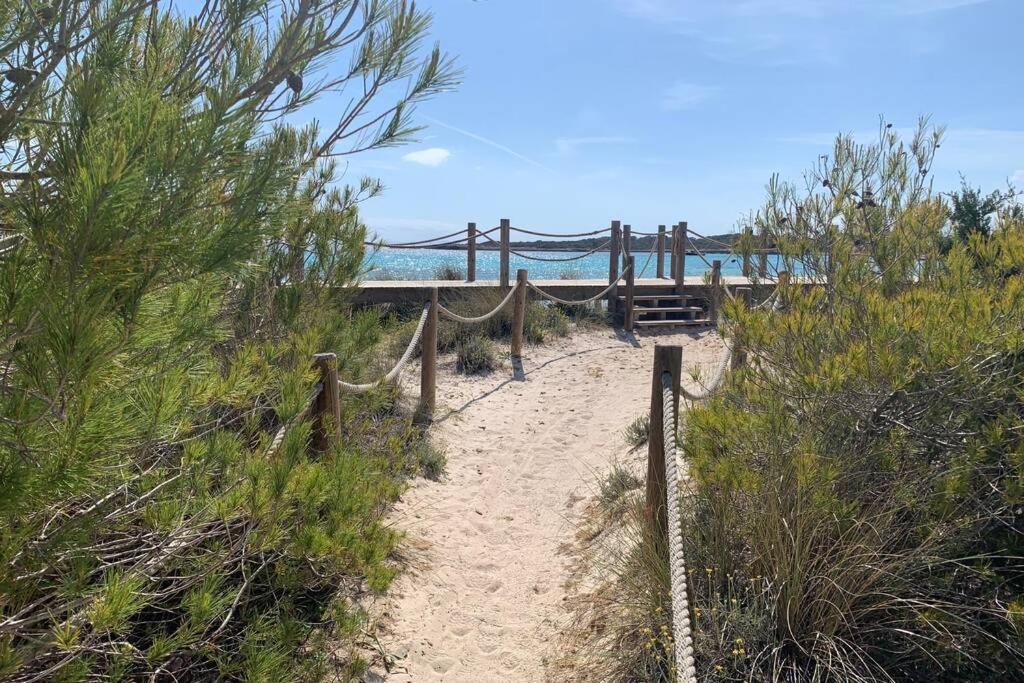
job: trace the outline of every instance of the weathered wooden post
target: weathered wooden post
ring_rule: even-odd
[[[624,328],[627,332],[631,332],[634,327],[634,298],[635,276],[635,256],[630,254],[627,260],[626,287],[625,295]]]
[[[751,273],[751,259],[750,254],[747,250],[752,243],[752,229],[748,227],[744,229],[744,251],[742,265],[742,274],[745,278],[749,278]]]
[[[622,253],[623,267],[625,267],[628,257],[631,253],[631,225],[627,224],[623,226],[623,236],[622,238],[623,242]]]
[[[710,282],[710,286],[711,290],[709,299],[710,309],[710,315],[712,324],[717,325],[719,315],[721,307],[721,260],[713,260]]]
[[[647,467],[645,513],[648,519],[647,528],[654,530],[654,539],[660,548],[666,547],[668,530],[667,515],[667,484],[665,467],[666,447],[664,436],[664,426],[668,421],[674,427],[669,430],[675,439],[675,418],[678,413],[682,347],[677,345],[671,346],[655,345],[650,410],[650,429],[648,441],[648,460]],[[664,409],[662,377],[666,373],[670,373],[673,396],[672,414],[666,415]]]
[[[734,336],[732,353],[731,366],[734,369],[741,367],[746,363],[747,354],[740,341],[736,336]],[[752,293],[752,289],[748,287],[738,287],[735,292],[744,309],[749,310],[751,307]]]
[[[477,229],[475,221],[468,223],[467,232],[468,241],[467,246],[467,282],[474,282],[476,279],[476,245]]]
[[[438,288],[431,288],[430,301],[430,307],[424,327],[421,339],[421,373],[420,404],[417,413],[420,422],[431,422],[436,402],[436,382],[438,335]]]
[[[677,244],[677,253],[673,259],[676,263],[675,278],[676,292],[681,294],[684,283],[685,271],[685,263],[688,239],[688,225],[686,221],[681,221],[679,224]]]
[[[513,317],[513,324],[511,350],[511,355],[518,358],[522,356],[523,336],[526,312],[528,271],[520,268],[517,272],[517,279],[516,290],[513,301],[514,306]]]
[[[765,232],[762,230],[760,237],[760,249],[758,269],[758,275],[760,279],[764,280],[767,276],[768,253],[767,250],[767,240]]]
[[[674,224],[671,229],[671,242],[669,251],[671,258],[669,278],[674,282],[676,279],[676,270],[678,266],[678,258],[677,254],[678,248],[678,224]]]
[[[778,274],[778,279],[779,301],[780,305],[784,306],[788,304],[788,290],[790,282],[790,273],[787,271],[780,271]]]
[[[619,270],[618,266],[620,234],[620,221],[614,220],[611,224],[611,232],[609,262],[609,284],[615,283],[619,278]],[[612,287],[608,294],[607,299],[608,313],[610,317],[614,317],[616,311],[617,295],[617,287]]]
[[[656,241],[656,277],[660,280],[664,278],[664,256],[666,233],[666,225],[659,225]]]
[[[510,274],[509,267],[510,219],[500,219],[500,255],[499,284],[502,291],[506,291],[510,287],[509,278]]]
[[[327,451],[336,441],[341,433],[341,415],[340,392],[338,378],[337,356],[333,353],[322,353],[314,355],[314,365],[318,370],[320,375],[321,389],[313,405],[312,448],[319,452]]]

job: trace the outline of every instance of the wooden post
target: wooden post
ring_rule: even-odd
[[[467,253],[467,282],[473,282],[476,280],[476,244],[477,228],[475,222],[469,222],[467,229],[468,236]]]
[[[674,224],[671,229],[671,242],[669,251],[671,258],[669,278],[674,282],[676,279],[676,270],[678,266],[678,224]]]
[[[654,538],[660,548],[666,548],[668,531],[667,514],[667,486],[665,466],[666,446],[664,439],[664,425],[666,420],[671,420],[674,424],[678,409],[680,383],[682,347],[677,345],[671,346],[656,345],[654,351],[650,412],[650,428],[648,442],[648,465],[647,470],[645,512],[648,518],[648,528],[654,531]],[[671,415],[664,415],[662,376],[665,372],[671,374],[674,400]]]
[[[619,256],[620,226],[620,222],[616,220],[611,222],[611,233],[609,263],[609,284],[616,282],[619,278],[618,260]],[[617,287],[613,287],[610,291],[607,298],[608,312],[609,316],[614,317],[616,312],[617,294]]]
[[[711,285],[711,294],[709,299],[711,323],[716,326],[721,306],[721,260],[712,260]]]
[[[624,329],[628,332],[632,331],[634,327],[634,298],[635,276],[635,255],[629,254],[627,261],[627,265],[628,271],[626,275],[625,305],[624,320]]]
[[[731,366],[734,369],[741,367],[745,364],[747,355],[740,341],[734,335]],[[744,309],[749,310],[751,307],[752,293],[752,289],[748,287],[738,287],[735,292]]]
[[[676,272],[676,284],[677,292],[682,294],[683,290],[683,284],[686,279],[686,246],[689,242],[687,228],[685,219],[679,222],[679,268]]]
[[[768,259],[767,246],[767,242],[764,231],[761,232],[759,243],[760,241],[760,249],[758,269],[758,275],[760,279],[765,279],[767,276],[767,265]]]
[[[430,301],[430,308],[421,338],[421,377],[420,402],[418,416],[420,422],[431,422],[436,402],[436,380],[438,337],[438,288],[431,288]]]
[[[514,297],[513,328],[512,332],[511,355],[514,357],[521,357],[522,353],[523,339],[523,334],[526,312],[528,271],[520,268],[517,272],[517,288]]]
[[[780,305],[784,306],[788,304],[788,289],[790,282],[790,273],[787,271],[780,271],[778,275],[779,301]]]
[[[502,291],[507,291],[510,285],[509,280],[510,273],[509,266],[510,220],[504,218],[500,220],[500,257],[499,284]]]
[[[623,244],[622,253],[623,269],[631,252],[631,225],[627,224],[623,226],[623,234],[622,238]]]
[[[656,277],[660,280],[664,278],[664,256],[666,233],[666,225],[659,225],[656,241]]]
[[[750,255],[747,251],[752,242],[752,229],[748,227],[744,229],[744,251],[742,265],[742,275],[747,278],[749,278],[751,273],[751,260]]]
[[[338,380],[337,358],[335,353],[321,353],[314,356],[314,366],[319,370],[321,385],[321,390],[316,399],[313,408],[313,417],[312,442],[313,449],[319,452],[327,451],[336,441],[341,433],[341,413],[340,394]]]

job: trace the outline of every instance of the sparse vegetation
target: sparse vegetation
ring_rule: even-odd
[[[624,437],[626,442],[632,450],[637,450],[647,445],[650,434],[650,418],[649,414],[644,414],[637,417],[628,425],[624,431]]]
[[[436,267],[434,271],[434,280],[443,280],[464,281],[466,278],[465,270],[461,267],[453,264],[443,264]]]
[[[468,335],[457,342],[455,351],[457,371],[467,374],[474,374],[494,370],[497,366],[497,354],[494,347],[494,343],[488,338],[481,335]]]

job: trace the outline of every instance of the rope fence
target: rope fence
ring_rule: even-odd
[[[688,388],[682,384],[682,347],[677,345],[655,345],[650,413],[651,425],[648,446],[647,495],[648,526],[664,544],[671,586],[672,623],[677,681],[685,683],[696,683],[697,677],[693,645],[693,627],[684,546],[681,500],[681,489],[687,476],[680,469],[679,447],[682,436],[680,409],[681,399],[697,402],[709,399],[721,390],[729,368],[739,368],[747,361],[735,327],[728,329],[718,307],[717,326],[723,331],[724,351],[707,381],[702,381],[695,375],[699,388]],[[749,310],[760,308],[776,311],[783,307],[789,282],[788,273],[781,273],[775,290],[757,306],[751,306],[751,288],[737,288],[735,296],[717,279],[720,263],[715,261],[711,294],[717,299],[721,291],[738,300]]]

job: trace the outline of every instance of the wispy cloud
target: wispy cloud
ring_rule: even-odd
[[[666,89],[662,103],[662,108],[668,111],[680,111],[693,108],[714,96],[720,90],[716,87],[686,82],[676,82]]]
[[[622,136],[590,136],[592,137],[560,138],[555,140],[555,145],[559,154],[566,155],[571,154],[580,148],[588,146],[625,144],[635,142],[634,138]]]
[[[507,154],[524,162],[546,170],[551,170],[539,162],[524,155],[500,143],[470,131],[445,123],[433,118],[424,116],[423,118],[432,124],[460,134],[467,137],[499,150]]]
[[[402,158],[403,160],[409,162],[430,167],[437,167],[445,163],[451,156],[451,152],[447,149],[438,147],[434,147],[407,153]]]
[[[835,0],[650,0],[610,0],[619,11],[629,16],[648,21],[660,29],[685,35],[707,55],[720,61],[775,66],[803,63],[834,63],[860,54],[862,35],[849,30],[850,23],[858,19],[879,22],[903,36],[902,49],[921,52],[920,42],[930,49],[936,49],[934,31],[916,30],[922,16],[987,4],[994,0],[862,0],[842,2]]]

